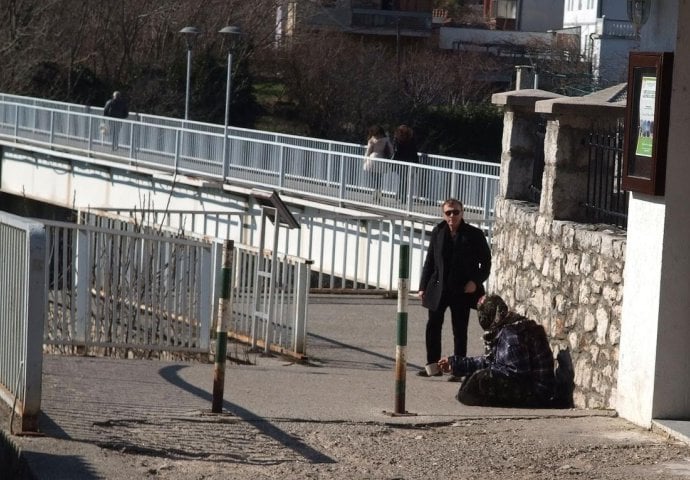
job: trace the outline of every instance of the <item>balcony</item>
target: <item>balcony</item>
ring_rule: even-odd
[[[396,35],[399,27],[400,35],[407,36],[414,36],[423,37],[431,35],[432,23],[432,15],[431,11],[413,11],[387,10],[364,8],[352,8],[351,32],[356,33],[387,35]]]

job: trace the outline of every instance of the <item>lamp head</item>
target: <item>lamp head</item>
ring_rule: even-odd
[[[219,33],[231,35],[240,35],[241,31],[239,27],[235,26],[227,26],[218,31],[220,32]]]
[[[629,19],[634,26],[636,35],[639,35],[640,28],[645,24],[649,17],[649,12],[650,14],[652,0],[627,0],[627,11]]]
[[[193,45],[194,40],[197,35],[201,34],[201,32],[198,28],[191,26],[186,26],[178,32],[184,34],[186,44],[188,50],[191,50]]]

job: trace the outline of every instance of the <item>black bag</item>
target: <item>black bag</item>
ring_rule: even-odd
[[[393,154],[390,142],[388,140],[385,145],[383,154],[383,158],[390,159],[393,157]]]

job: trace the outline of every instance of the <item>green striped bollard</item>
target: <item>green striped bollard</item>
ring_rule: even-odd
[[[231,296],[232,271],[234,242],[226,239],[223,245],[222,260],[222,285],[220,291],[218,310],[216,331],[217,335],[213,385],[212,404],[211,413],[221,413],[223,401],[225,373],[225,368],[227,352],[227,320],[232,311]]]
[[[400,250],[399,266],[397,320],[397,335],[396,356],[395,379],[395,402],[394,415],[401,415],[406,414],[405,407],[406,377],[406,364],[407,330],[408,316],[407,309],[408,305],[409,283],[409,245],[401,245]]]

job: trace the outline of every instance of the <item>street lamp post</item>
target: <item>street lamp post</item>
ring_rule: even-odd
[[[187,67],[186,82],[185,105],[185,114],[184,119],[188,121],[189,115],[190,87],[191,73],[192,46],[196,36],[201,33],[199,29],[188,25],[179,31],[184,35],[187,48]]]
[[[227,61],[226,95],[224,122],[224,133],[222,157],[223,161],[223,179],[227,178],[228,168],[227,148],[228,146],[228,134],[230,107],[231,89],[232,59],[232,40],[234,36],[242,34],[237,26],[226,26],[218,32],[231,38],[231,44],[229,49]]]

